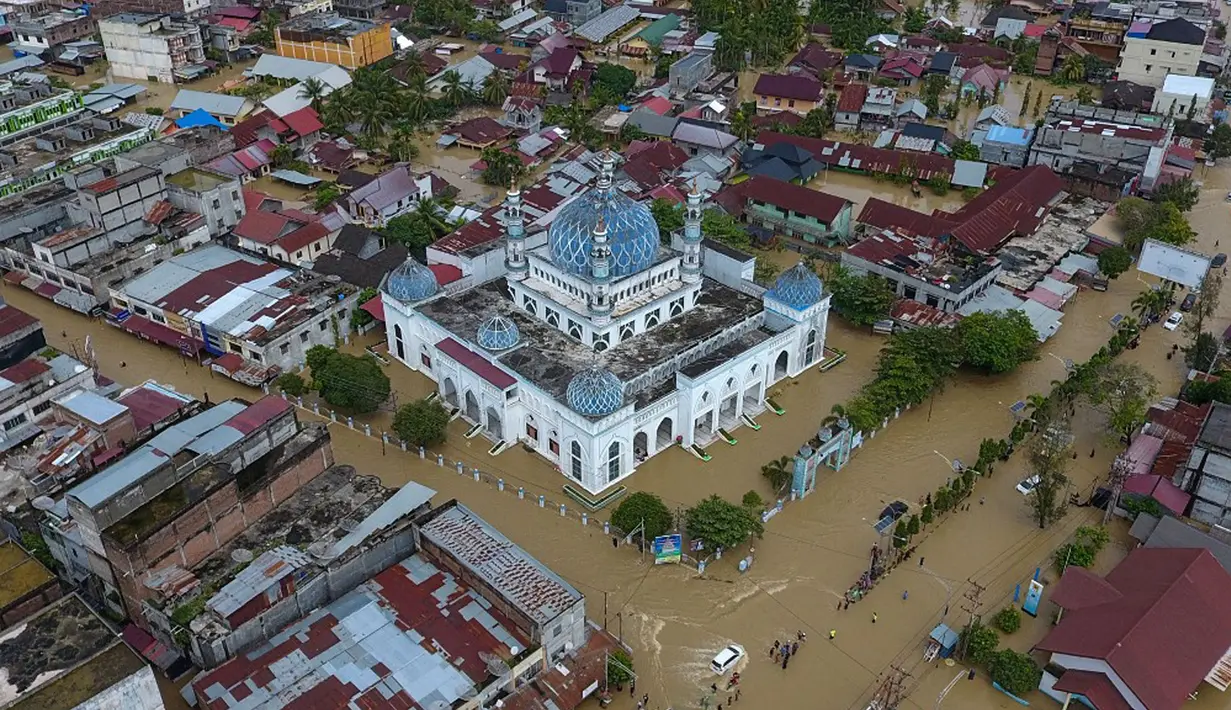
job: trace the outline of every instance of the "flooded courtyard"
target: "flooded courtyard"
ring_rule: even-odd
[[[1027,475],[1017,456],[977,486],[987,501],[936,526],[916,552],[923,564],[901,566],[859,604],[837,611],[837,600],[866,567],[868,549],[878,541],[872,524],[882,507],[895,500],[915,501],[949,478],[948,458],[973,459],[981,438],[1005,435],[1014,422],[1008,406],[1064,377],[1063,359],[1085,360],[1111,336],[1108,321],[1144,286],[1129,272],[1104,293],[1082,292],[1069,307],[1062,330],[1042,348],[1039,359],[1001,378],[963,374],[929,404],[908,412],[868,442],[840,473],[825,471],[815,493],[770,520],[764,539],[755,542],[755,566],[741,576],[731,556],[712,564],[704,578],[682,566],[653,567],[629,547],[614,549],[595,521],[589,527],[530,502],[539,494],[560,502],[561,476],[541,460],[515,446],[493,459],[482,440],[466,440],[457,422],[441,453],[506,481],[506,492],[395,450],[337,424],[333,428],[336,457],[395,486],[413,479],[439,491],[438,501],[459,497],[586,593],[591,619],[621,635],[635,649],[639,692],[649,692],[654,707],[696,707],[713,681],[707,662],[725,643],[737,642],[749,650],[742,672],[743,702],[772,703],[785,709],[856,707],[865,701],[891,662],[902,665],[916,706],[929,705],[957,670],[920,666],[925,633],[944,615],[956,627],[967,619],[961,608],[974,583],[984,588],[978,612],[990,615],[1009,601],[1015,584],[1025,581],[1074,528],[1091,520],[1091,511],[1077,507],[1051,529],[1038,530],[1014,484]],[[793,452],[812,435],[832,405],[846,400],[869,378],[882,339],[833,318],[828,345],[848,351],[848,361],[824,374],[815,371],[779,385],[776,399],[786,410],[785,416],[761,415],[762,430],[737,429],[738,445],[714,444],[708,464],[674,448],[644,463],[628,483],[632,490],[651,490],[680,511],[712,492],[734,500],[750,489],[770,497],[759,467],[772,458]],[[104,372],[128,385],[151,377],[213,401],[235,396],[254,398],[257,393],[98,321],[87,320],[19,288],[7,285],[1,293],[14,305],[44,319],[51,344],[79,352],[90,335]],[[1071,463],[1074,490],[1087,494],[1119,449],[1107,442],[1101,416],[1080,407],[1075,424],[1079,457]],[[1121,356],[1154,371],[1165,395],[1176,391],[1184,374],[1181,363],[1164,356],[1184,336],[1154,327],[1144,334],[1141,347]],[[1210,170],[1202,201],[1191,215],[1204,250],[1212,252],[1226,215],[1227,169]],[[945,706],[977,709],[1016,706],[982,681],[956,685]],[[772,642],[801,630],[811,638],[786,671],[771,662],[765,652]],[[400,402],[431,391],[431,382],[397,365],[388,366]],[[1038,619],[1005,641],[1024,650],[1045,632],[1047,622]],[[1224,699],[1206,692],[1193,707],[1214,708]],[[389,426],[386,412],[371,419],[375,431]],[[897,189],[877,184],[870,190],[883,197]],[[1225,306],[1215,332],[1231,320]],[[528,500],[519,500],[510,490],[525,487]],[[621,697],[616,708],[631,707],[632,700]],[[350,348],[377,341],[369,335]],[[831,628],[838,632],[835,641],[824,640]]]

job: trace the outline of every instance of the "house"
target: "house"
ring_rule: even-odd
[[[738,147],[739,141],[737,137],[727,132],[717,125],[685,119],[679,122],[672,134],[672,142],[683,148],[691,157],[703,154],[717,155],[725,157],[731,155]]]
[[[877,34],[867,39],[865,43],[865,49],[881,54],[897,49],[900,42],[900,37],[895,34]]]
[[[993,45],[971,40],[967,40],[961,43],[950,45],[949,50],[958,56],[956,64],[964,70],[982,64],[988,64],[998,67],[1006,67],[1013,61],[1013,54],[1009,50]]]
[[[504,125],[518,131],[537,132],[541,127],[543,115],[542,100],[535,96],[511,95],[505,99],[502,109],[504,113],[502,120]]]
[[[635,184],[637,191],[643,194],[666,184],[677,175],[684,164],[689,160],[690,154],[687,150],[688,146],[671,141],[634,141],[625,151],[626,162],[619,168],[623,178]],[[701,155],[722,155],[721,151],[704,151]]]
[[[990,32],[993,39],[1004,37],[1011,40],[1024,36],[1027,24],[1033,22],[1033,15],[1020,8],[1009,3],[992,9],[984,17],[980,24],[981,29]]]
[[[694,50],[677,61],[671,64],[668,74],[668,85],[673,96],[681,96],[690,92],[714,73],[712,52],[698,51]]]
[[[701,106],[700,120],[712,123],[730,124],[730,112],[728,107],[721,99],[715,99]]]
[[[565,22],[574,27],[579,27],[597,18],[603,11],[603,3],[599,0],[547,0],[543,7],[544,12],[552,19],[559,22]]]
[[[388,241],[381,235],[360,225],[346,224],[337,235],[329,251],[317,257],[313,263],[313,270],[321,274],[337,276],[343,281],[362,289],[379,288],[390,271],[405,262],[409,255],[405,245]]]
[[[861,225],[868,225],[869,234],[840,254],[840,264],[855,274],[874,274],[884,279],[893,289],[896,297],[936,309],[943,313],[952,313],[991,287],[1003,269],[1000,260],[991,256],[972,258],[940,237],[951,224],[941,220],[931,220],[926,216],[876,198],[870,198],[858,218]],[[882,228],[875,225],[877,221],[895,226]],[[927,227],[913,227],[917,218],[919,224]],[[927,233],[915,233],[916,229]]]
[[[334,13],[310,13],[291,18],[280,25],[275,30],[276,53],[281,56],[319,62],[332,62],[351,70],[371,65],[394,54],[390,31],[392,26],[386,22],[344,18]]]
[[[1099,105],[1114,110],[1143,111],[1149,110],[1153,103],[1156,87],[1146,86],[1129,81],[1115,80],[1105,84],[1102,89],[1102,99]]]
[[[952,78],[957,64],[958,55],[954,53],[946,51],[934,53],[925,71],[925,75],[939,75]]]
[[[571,47],[554,49],[548,56],[533,64],[528,71],[531,81],[536,84],[545,85],[550,91],[563,91],[567,90],[570,77],[582,67],[582,59],[580,53]]]
[[[1161,90],[1156,93],[1150,111],[1156,114],[1185,118],[1190,115],[1199,123],[1208,123],[1209,106],[1215,90],[1215,82],[1213,78],[1179,75],[1173,74],[1165,77]]]
[[[810,42],[802,48],[788,64],[788,68],[807,72],[819,80],[823,74],[832,72],[844,66],[844,57],[839,53],[828,50],[823,44],[816,42]]]
[[[868,95],[869,87],[865,84],[852,83],[844,87],[835,108],[835,128],[840,130],[859,131],[861,122],[861,113]]]
[[[977,116],[973,125],[973,129],[985,131],[994,126],[1013,126],[1013,121],[1007,110],[1002,106],[998,104],[992,104],[981,109]]]
[[[169,175],[165,178],[167,201],[174,208],[203,217],[210,236],[218,239],[232,229],[246,215],[246,207],[241,195],[241,181],[234,176],[226,175],[200,167],[193,167]]]
[[[668,14],[656,19],[626,42],[620,46],[620,51],[628,56],[643,57],[649,56],[652,51],[661,48],[668,33],[675,31],[681,26],[681,18],[675,14]]]
[[[981,139],[977,142],[980,152],[980,159],[988,163],[1023,168],[1028,162],[1034,130],[1011,126],[993,125],[984,131]]]
[[[928,113],[926,105],[921,101],[912,97],[894,109],[894,115],[895,127],[902,128],[907,123],[926,121]]]
[[[4,429],[0,433],[0,453],[10,451],[42,434],[39,423],[50,418],[53,402],[77,390],[94,390],[96,385],[93,371],[76,359],[53,348],[46,348],[0,371],[0,423]]]
[[[524,71],[531,63],[530,55],[520,54],[489,49],[478,54],[502,72],[511,77]]]
[[[1143,35],[1132,31],[1125,37],[1117,71],[1117,78],[1161,89],[1167,76],[1174,74],[1189,76],[1197,75],[1202,53],[1206,40],[1206,33],[1202,28],[1181,17],[1152,24]]]
[[[790,111],[804,116],[817,106],[822,97],[823,89],[822,85],[814,79],[801,75],[761,74],[753,90],[757,105],[758,113],[763,114],[781,111]]]
[[[41,322],[23,311],[7,304],[0,298],[0,368],[10,367],[47,346]]]
[[[662,116],[649,109],[639,107],[628,115],[626,125],[635,127],[651,139],[662,140],[671,138],[681,118],[673,116]]]
[[[882,60],[880,56],[873,54],[849,54],[844,61],[844,72],[849,76],[867,81],[873,80]]]
[[[206,165],[209,169],[222,174],[238,178],[245,184],[271,173],[273,162],[273,152],[277,146],[271,139],[261,139],[253,144],[217,158]]]
[[[1139,707],[1154,710],[1180,710],[1205,682],[1225,693],[1231,660],[1226,657],[1231,646],[1231,598],[1225,594],[1231,577],[1207,549],[1137,548],[1103,578],[1079,566],[1068,566],[1050,598],[1060,607],[1059,622],[1034,649],[1050,655],[1040,686],[1041,691],[1065,704],[1076,698],[1097,710]]]
[[[894,122],[894,114],[896,103],[897,89],[882,87],[870,87],[867,91],[866,98],[860,112],[860,130],[880,130],[891,127]]]
[[[1139,546],[1150,548],[1177,549],[1203,549],[1209,551],[1224,569],[1231,572],[1231,545],[1198,528],[1169,515],[1157,517],[1142,511],[1134,521],[1128,535],[1138,541]]]
[[[1231,502],[1225,494],[1219,493],[1231,487],[1231,465],[1225,470],[1218,468],[1231,460],[1231,447],[1226,444],[1227,432],[1231,431],[1231,405],[1214,401],[1210,412],[1203,423],[1190,455],[1173,480],[1184,491],[1192,495],[1193,499],[1188,516],[1200,523],[1211,525],[1225,525],[1231,512]]]
[[[931,55],[936,53],[940,48],[941,44],[939,40],[927,35],[913,35],[903,39],[901,43],[902,50],[920,52],[926,55]]]
[[[97,28],[93,15],[64,10],[43,14],[18,17],[8,25],[12,29],[13,41],[9,46],[13,52],[37,57],[46,53],[50,56],[62,50],[62,45],[81,39],[91,37]]]
[[[416,74],[420,71],[430,77],[444,71],[448,64],[448,60],[441,56],[430,52],[420,53],[415,61],[404,59],[393,64],[386,72],[402,86],[409,86],[412,79],[412,74]]]
[[[965,70],[961,76],[960,83],[960,90],[962,94],[983,95],[989,97],[998,97],[1006,84],[1008,79],[1008,73],[1004,70],[994,68],[986,64],[979,64]]]
[[[317,142],[324,127],[316,111],[309,106],[301,108],[281,116],[272,110],[261,111],[236,125],[230,130],[238,147],[245,147],[262,140],[270,140],[276,144],[288,146],[294,155],[298,155],[309,149]]]
[[[384,227],[390,219],[415,209],[421,200],[440,197],[453,188],[433,173],[416,174],[411,172],[409,166],[400,163],[368,183],[351,191],[341,201],[352,221],[374,228]]]
[[[322,215],[311,215],[298,210],[278,209],[255,209],[247,213],[234,227],[233,234],[239,248],[284,262],[299,265],[312,260],[329,249],[343,223],[336,219],[327,219]]]
[[[1128,30],[1133,20],[1134,8],[1132,4],[1101,1],[1080,1],[1064,12],[1060,26],[1063,30],[1065,39],[1070,39],[1083,49],[1113,66],[1117,65]]]
[[[481,150],[507,138],[512,134],[512,130],[493,119],[486,116],[480,116],[464,122],[450,129],[450,133],[456,136],[458,145],[472,149]]]
[[[956,137],[944,127],[915,122],[909,122],[899,131],[893,144],[896,149],[928,153],[934,152],[944,155],[949,155],[957,141]]]
[[[886,60],[881,66],[877,74],[879,79],[891,81],[899,86],[906,87],[912,86],[924,75],[924,67],[914,56],[906,56]]]
[[[893,22],[901,15],[905,13],[905,6],[897,0],[878,0],[874,5],[874,10],[878,17],[889,22]]]
[[[308,154],[308,160],[315,168],[338,176],[355,165],[354,148],[343,139],[335,139],[336,140],[321,141],[314,144]]]
[[[1048,166],[1071,181],[1071,191],[1078,192],[1078,186],[1085,181],[1097,178],[1107,183],[1108,189],[1121,194],[1131,181],[1138,189],[1149,193],[1160,178],[1166,152],[1173,134],[1173,124],[1156,115],[1083,106],[1074,101],[1055,101],[1048,110],[1030,148],[1029,164]],[[1092,189],[1081,188],[1080,192],[1087,193]]]
[[[787,142],[780,142],[767,147],[756,145],[749,147],[741,156],[740,163],[746,173],[751,176],[765,176],[782,182],[807,183],[827,167],[815,159],[810,151]]]
[[[851,214],[853,203],[847,199],[761,175],[757,175],[742,183],[724,188],[724,192],[730,191],[733,195],[722,199],[723,205],[736,205],[734,216],[750,224],[761,226],[774,232],[810,244],[832,245],[848,241],[851,235]]]
[[[641,16],[641,11],[635,6],[628,3],[611,7],[592,19],[579,26],[575,25],[574,36],[595,45],[603,45],[624,28],[638,20]],[[596,0],[592,0],[601,9],[602,5]]]
[[[495,66],[482,56],[476,55],[456,64],[452,64],[429,78],[427,84],[429,91],[438,93],[442,91],[450,77],[454,73],[460,78],[461,84],[476,92],[481,91],[485,81],[489,75],[497,71]]]

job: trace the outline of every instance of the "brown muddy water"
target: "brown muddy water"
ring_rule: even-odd
[[[540,493],[560,502],[560,475],[516,446],[494,459],[454,427],[442,453],[508,482],[506,493],[393,449],[339,425],[332,427],[337,458],[394,485],[413,479],[439,490],[438,501],[459,497],[587,594],[591,618],[620,635],[635,649],[639,692],[649,692],[654,707],[695,708],[713,680],[707,662],[720,647],[735,641],[749,650],[742,665],[743,704],[799,709],[860,707],[891,661],[909,670],[910,706],[927,707],[958,669],[920,666],[924,636],[949,608],[948,622],[963,623],[961,605],[972,581],[984,587],[979,612],[994,614],[1076,526],[1088,522],[1093,514],[1077,508],[1053,528],[1038,531],[1014,485],[1027,474],[1017,456],[977,486],[987,501],[936,526],[909,564],[898,569],[860,603],[841,613],[834,608],[841,594],[861,573],[877,536],[871,526],[882,507],[896,499],[915,501],[947,479],[950,469],[943,457],[973,460],[980,438],[1005,435],[1014,421],[1007,407],[1065,376],[1061,359],[1085,360],[1109,338],[1108,318],[1123,311],[1143,285],[1126,273],[1106,293],[1082,292],[1069,307],[1062,330],[1044,346],[1038,360],[1005,377],[962,375],[931,403],[907,413],[873,438],[840,473],[824,472],[815,494],[788,507],[768,524],[765,538],[756,542],[755,566],[741,576],[731,555],[713,564],[704,579],[682,566],[653,567],[630,548],[613,549],[595,521],[589,527],[530,502]],[[673,449],[645,463],[628,482],[631,489],[652,491],[680,510],[712,492],[734,500],[750,489],[769,497],[758,468],[769,459],[792,452],[813,433],[831,406],[849,398],[869,377],[881,339],[834,319],[829,346],[847,350],[850,359],[826,374],[813,372],[777,387],[786,416],[762,415],[762,431],[737,430],[738,446],[713,445],[708,464]],[[234,396],[256,398],[257,392],[216,376],[169,351],[136,340],[99,321],[89,321],[15,286],[0,291],[12,304],[44,319],[51,344],[71,350],[92,335],[102,371],[128,385],[150,377],[215,401]],[[1117,449],[1106,441],[1100,416],[1080,408],[1075,424],[1078,458],[1071,463],[1075,491],[1087,492],[1104,474]],[[1182,364],[1164,355],[1183,335],[1152,327],[1124,360],[1144,364],[1160,379],[1162,394],[1174,393],[1183,378]],[[1212,252],[1218,234],[1226,234],[1228,170],[1210,170],[1202,201],[1191,215],[1201,235],[1199,246]],[[981,680],[955,686],[944,706],[974,709],[1017,706]],[[773,640],[792,636],[802,629],[810,638],[786,671],[771,663],[765,653]],[[401,402],[430,392],[430,382],[394,364],[388,368]],[[1007,640],[1024,650],[1046,631],[1046,621],[1038,620]],[[1225,706],[1225,698],[1209,690],[1193,705],[1203,709]],[[375,430],[388,426],[388,413],[371,418]],[[509,492],[519,485],[528,490],[525,502]],[[1231,313],[1224,305],[1216,328],[1224,327]],[[617,710],[633,703],[620,697]],[[724,693],[710,702],[727,704]]]

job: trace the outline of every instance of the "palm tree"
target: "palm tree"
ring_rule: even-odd
[[[414,213],[415,217],[428,226],[439,236],[449,232],[449,225],[446,219],[446,207],[442,201],[436,198],[425,198],[418,203]]]
[[[752,104],[752,111],[747,110],[751,101],[740,106],[733,114],[731,127],[733,134],[742,140],[746,141],[751,138],[755,130],[752,120],[755,116],[755,104]]]
[[[1141,320],[1146,320],[1155,311],[1156,297],[1157,292],[1152,290],[1145,290],[1136,296],[1131,303],[1132,312],[1136,314]]]
[[[426,76],[419,75],[411,78],[406,91],[401,94],[401,110],[406,121],[412,125],[420,125],[431,113],[431,101]]]
[[[384,134],[387,126],[394,120],[396,114],[389,100],[384,97],[373,96],[365,94],[360,94],[356,101],[356,108],[360,116],[360,129],[367,137],[378,138]]]
[[[1082,85],[1075,93],[1075,97],[1079,104],[1089,105],[1093,100],[1093,92],[1089,85]]]
[[[1071,54],[1064,60],[1059,73],[1063,80],[1072,83],[1076,83],[1082,81],[1085,76],[1085,65],[1083,59],[1075,54]]]
[[[337,129],[345,132],[345,127],[355,120],[355,93],[351,87],[345,87],[331,93],[324,105],[324,121]]]
[[[821,427],[836,423],[848,415],[842,404],[836,404],[831,407],[830,414],[821,421]]]
[[[309,77],[302,82],[297,96],[299,99],[308,100],[313,110],[319,113],[323,100],[329,92],[329,88],[323,81],[316,77]]]
[[[762,475],[767,478],[772,488],[776,495],[782,491],[790,482],[793,477],[793,459],[787,456],[783,456],[762,466],[761,471]]]
[[[419,149],[415,141],[415,134],[408,126],[400,125],[391,135],[387,144],[386,150],[395,162],[408,162],[418,157]]]
[[[502,71],[493,71],[484,79],[482,87],[482,97],[485,103],[494,106],[501,106],[509,93],[509,83],[508,79]]]
[[[463,106],[470,99],[471,87],[464,83],[460,74],[456,71],[450,70],[443,75],[444,84],[442,90],[442,97],[450,104],[455,107]]]
[[[426,69],[424,61],[420,53],[410,49],[401,62],[406,68],[406,75],[408,79],[421,76],[426,76]]]

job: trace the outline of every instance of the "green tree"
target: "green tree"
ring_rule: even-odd
[[[302,395],[308,390],[304,378],[295,373],[288,372],[282,374],[276,379],[275,384],[280,390],[290,396],[296,397]]]
[[[924,525],[928,525],[933,522],[935,513],[934,514],[935,503],[926,505],[922,508],[920,516],[921,523]]]
[[[414,133],[406,127],[398,127],[391,135],[386,145],[386,151],[395,162],[409,162],[419,157],[420,151],[415,139]]]
[[[483,182],[490,185],[507,186],[521,178],[525,171],[522,162],[518,157],[495,146],[491,146],[482,150],[481,158],[486,166],[480,175]]]
[[[1191,368],[1203,372],[1211,371],[1217,359],[1219,351],[1219,344],[1215,336],[1207,332],[1202,332],[1197,334],[1193,342],[1189,345],[1182,348],[1185,354],[1185,363]]]
[[[1191,177],[1185,177],[1167,182],[1157,188],[1154,193],[1154,198],[1157,202],[1174,204],[1181,212],[1190,212],[1200,198],[1200,189],[1194,182]]]
[[[353,413],[365,413],[374,411],[389,398],[391,389],[389,379],[375,359],[367,355],[360,357],[338,352],[330,348],[318,345],[310,349],[307,354],[314,385],[324,400],[332,405]]]
[[[625,534],[630,534],[644,522],[645,540],[651,540],[670,531],[674,525],[674,518],[670,510],[658,495],[638,490],[624,498],[612,513],[610,520],[611,525]]]
[[[297,97],[302,100],[307,100],[315,111],[320,112],[323,102],[330,89],[322,80],[316,77],[309,77],[301,82]]]
[[[500,71],[493,71],[483,81],[481,93],[482,98],[485,103],[492,106],[501,106],[504,102],[508,95],[510,90],[510,84],[506,75]]]
[[[370,323],[374,320],[373,316],[369,313],[361,308],[356,308],[351,311],[350,320],[350,326],[352,330],[357,331]],[[363,304],[377,297],[379,292],[374,288],[368,287],[361,291],[357,300],[358,304]]]
[[[764,506],[764,499],[754,490],[748,490],[741,499],[741,505],[755,514],[759,514]]]
[[[502,34],[499,25],[495,22],[491,20],[482,20],[472,24],[468,29],[468,34],[474,34],[480,42],[496,42],[501,38]]]
[[[437,236],[430,226],[413,214],[403,214],[389,220],[386,225],[381,231],[386,237],[403,245],[413,251],[420,252],[435,241]]]
[[[1070,459],[1072,439],[1067,420],[1055,419],[1049,421],[1046,428],[1030,439],[1027,449],[1027,458],[1029,469],[1039,480],[1027,496],[1027,501],[1035,521],[1040,529],[1044,529],[1062,516],[1067,504],[1066,495],[1068,484],[1066,472]]]
[[[707,209],[702,214],[702,221],[701,228],[704,236],[714,239],[735,249],[748,249],[751,245],[751,239],[745,227],[733,217],[716,209]]]
[[[988,668],[991,679],[1011,694],[1019,696],[1024,695],[1036,689],[1042,677],[1042,671],[1034,660],[1029,655],[1005,648],[995,653],[989,661]]]
[[[438,400],[429,400],[425,398],[406,403],[398,409],[392,424],[392,428],[399,438],[411,446],[431,447],[445,440],[450,414]]]
[[[995,630],[976,622],[962,632],[959,645],[963,653],[963,659],[974,664],[982,664],[988,662],[995,653],[999,643],[999,637]]]
[[[661,239],[666,245],[670,243],[671,234],[683,228],[684,224],[683,212],[679,205],[671,200],[663,198],[655,198],[650,205],[650,210],[658,227]]]
[[[1129,197],[1120,200],[1116,206],[1117,221],[1125,233],[1124,246],[1134,253],[1139,251],[1145,238],[1152,238],[1178,247],[1187,244],[1195,234],[1180,209],[1172,202],[1149,202],[1137,197]]]
[[[905,520],[899,520],[894,529],[893,539],[892,543],[894,548],[900,549],[906,547],[909,541],[909,534]]]
[[[949,157],[956,160],[967,160],[976,161],[980,160],[980,155],[979,148],[968,141],[960,140],[955,143]]]
[[[1123,363],[1111,361],[1102,364],[1093,372],[1092,385],[1087,392],[1088,399],[1108,417],[1107,428],[1119,438],[1128,440],[1145,420],[1148,409],[1158,394],[1158,383],[1154,376],[1136,363]]]
[[[835,310],[856,325],[870,325],[880,320],[887,318],[897,295],[888,281],[872,273],[855,275],[839,265],[830,271],[827,284],[832,293],[832,303]]]
[[[687,532],[690,538],[703,540],[709,546],[719,546],[725,549],[732,549],[746,542],[753,536],[763,534],[764,528],[760,518],[741,506],[735,505],[715,495],[711,495],[687,510],[685,515]]]
[[[1004,608],[994,616],[992,622],[995,627],[1005,634],[1012,634],[1020,628],[1022,619],[1020,611],[1015,607],[1010,606]]]
[[[910,34],[917,34],[923,30],[928,19],[927,15],[921,7],[910,6],[907,10],[903,17],[903,31]]]
[[[607,657],[607,667],[606,680],[608,684],[621,685],[632,682],[634,678],[633,671],[634,667],[631,657],[621,648],[614,648]]]
[[[761,471],[762,475],[768,482],[775,496],[780,494],[791,481],[793,477],[794,463],[793,459],[787,456],[783,456],[762,466]]]
[[[1038,336],[1029,320],[1023,312],[1015,310],[1000,312],[978,312],[965,317],[958,325],[958,334],[963,350],[963,361],[966,365],[992,373],[1003,373],[1011,371],[1021,364],[1034,358],[1038,345]]]
[[[1122,246],[1115,246],[1106,249],[1099,253],[1098,258],[1099,270],[1110,279],[1115,279],[1130,268],[1133,260],[1130,252]]]
[[[313,206],[315,210],[319,212],[323,210],[335,201],[341,194],[339,189],[333,182],[324,184],[316,190],[313,199]]]
[[[616,101],[624,99],[636,84],[636,75],[632,70],[617,64],[603,63],[598,65],[594,78],[594,84],[596,88],[601,87],[608,92]]]
[[[751,139],[755,132],[755,128],[753,121],[756,117],[756,104],[753,102],[744,102],[737,108],[732,117],[731,131],[734,136],[746,141]]]
[[[910,536],[912,536],[919,534],[921,527],[920,519],[918,515],[912,515],[907,522],[907,531]]]
[[[463,106],[469,102],[473,94],[471,86],[465,82],[459,72],[455,70],[450,70],[445,72],[441,89],[441,96],[447,103],[455,108]]]
[[[755,259],[754,268],[754,281],[758,284],[768,288],[773,285],[776,278],[780,271],[779,266],[763,255],[757,255]]]
[[[1204,147],[1207,153],[1212,157],[1216,159],[1231,156],[1231,126],[1224,122],[1216,125],[1213,130],[1204,142]]]
[[[1070,54],[1063,62],[1057,76],[1062,82],[1071,83],[1078,83],[1084,80],[1086,71],[1084,60],[1076,54]]]

